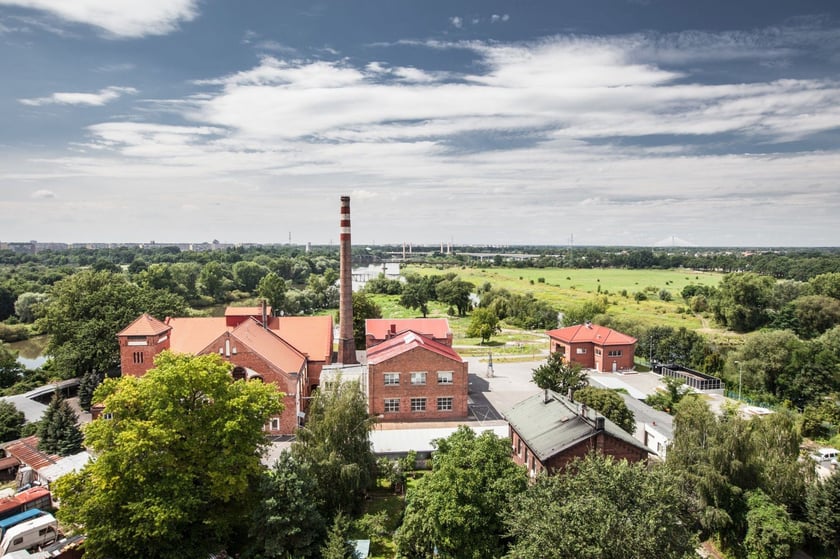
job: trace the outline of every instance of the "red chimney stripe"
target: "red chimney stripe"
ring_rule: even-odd
[[[340,236],[340,240],[343,241],[350,241],[351,238],[349,233],[341,233]]]
[[[350,209],[349,206],[342,206],[340,209],[340,213],[344,214],[348,214],[350,213]]]
[[[349,219],[342,219],[340,222],[340,226],[343,227],[349,227],[350,225],[351,224]]]

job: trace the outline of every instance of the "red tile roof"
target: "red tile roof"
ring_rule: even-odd
[[[262,309],[261,305],[256,307],[226,307],[224,315],[226,317],[235,316],[262,317]],[[266,306],[266,312],[270,317],[271,313],[271,306]]]
[[[187,317],[185,318],[167,318],[166,323],[173,328],[170,339],[170,350],[175,353],[197,354],[215,339],[228,330],[225,317]]]
[[[150,315],[146,313],[144,313],[116,335],[119,336],[151,336],[164,333],[171,329],[171,327]]]
[[[375,346],[367,351],[367,360],[368,364],[377,364],[397,356],[408,351],[421,347],[428,350],[458,362],[463,362],[459,354],[450,347],[442,344],[413,331],[409,330],[398,335]]]
[[[420,318],[418,319],[367,319],[365,322],[366,335],[371,335],[376,339],[385,339],[394,326],[393,330],[397,333],[409,330],[425,335],[440,339],[446,339],[451,333],[449,326],[448,320],[444,318]]]
[[[269,328],[301,352],[308,355],[311,360],[331,362],[333,347],[333,319],[331,315],[322,316],[286,317],[272,317],[269,322]]]
[[[231,337],[240,341],[252,350],[283,371],[289,373],[297,373],[301,371],[306,361],[305,355],[296,349],[289,343],[270,330],[263,328],[262,324],[254,319],[249,319],[242,323],[231,332]]]
[[[49,454],[39,451],[37,447],[40,439],[37,434],[11,442],[4,447],[7,454],[16,458],[22,463],[36,470],[56,463],[61,457]]]
[[[556,329],[548,332],[549,336],[567,343],[592,343],[603,346],[612,345],[627,345],[634,344],[638,341],[630,336],[621,333],[606,327],[593,324],[583,324]]]

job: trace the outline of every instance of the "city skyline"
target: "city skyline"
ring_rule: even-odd
[[[337,242],[339,195],[351,196],[354,244],[561,245],[614,246],[667,246],[669,240],[688,246],[840,246],[840,6],[828,1],[708,3],[655,0],[597,0],[589,3],[472,1],[394,3],[387,0],[235,3],[182,0],[119,3],[112,0],[0,0],[0,67],[5,87],[0,90],[0,206],[3,212],[0,242],[201,242],[285,244],[291,232],[294,244]]]

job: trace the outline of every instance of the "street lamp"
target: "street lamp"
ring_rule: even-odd
[[[742,385],[742,363],[739,361],[734,361],[735,364],[738,365],[739,373],[739,383],[738,398],[739,402],[741,401]]]

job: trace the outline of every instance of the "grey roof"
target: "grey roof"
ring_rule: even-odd
[[[11,396],[0,397],[0,399],[12,403],[20,411],[24,413],[26,422],[35,422],[40,420],[48,406],[37,401],[35,398],[50,395],[57,390],[63,390],[78,385],[80,380],[75,378],[41,386],[25,393]]]
[[[629,410],[633,412],[635,421],[639,424],[640,423],[651,425],[655,425],[657,431],[670,440],[673,440],[673,417],[666,412],[654,409],[635,397],[621,392],[618,392],[625,402]],[[598,381],[601,379],[595,379],[590,377],[590,384],[603,386],[605,388],[611,388]]]
[[[546,391],[521,401],[507,411],[506,418],[518,435],[537,456],[543,462],[553,456],[586,440],[602,432],[644,451],[650,451],[631,435],[606,418],[590,409],[581,414],[581,404],[572,401],[552,391]],[[604,429],[596,428],[596,418],[604,418]]]
[[[86,450],[82,452],[69,456],[63,458],[59,460],[54,464],[41,468],[38,472],[39,477],[46,479],[49,484],[66,474],[80,471],[91,460],[91,456]]]
[[[391,454],[406,453],[412,450],[421,453],[432,452],[436,447],[431,443],[437,439],[445,438],[453,434],[458,428],[457,426],[445,427],[423,427],[422,426],[404,429],[375,429],[369,434],[374,454]],[[478,436],[485,431],[491,431],[499,437],[508,438],[508,425],[481,425],[467,424]]]

